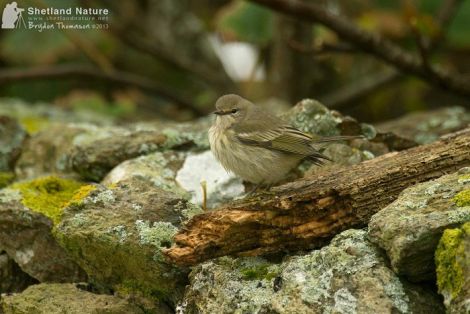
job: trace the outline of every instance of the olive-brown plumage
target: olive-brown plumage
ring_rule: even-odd
[[[293,127],[281,119],[266,110],[235,94],[229,94],[219,98],[216,103],[216,119],[209,131],[209,138],[211,149],[218,161],[228,170],[245,180],[256,184],[267,185],[273,185],[285,178],[288,173],[304,159],[308,158],[318,165],[329,159],[319,152],[313,145],[325,142],[347,139],[351,137],[340,137],[316,138]]]

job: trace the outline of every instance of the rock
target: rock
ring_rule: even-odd
[[[76,136],[87,131],[86,127],[82,126],[63,124],[54,124],[45,130],[38,133],[31,137],[25,144],[21,156],[16,164],[15,171],[19,179],[30,179],[53,173],[60,174],[70,174],[71,168],[69,165],[69,153],[72,147]]]
[[[27,134],[24,129],[20,126],[16,120],[9,117],[0,115],[0,174],[13,170],[15,163],[19,157],[21,152],[23,143],[27,136]]]
[[[24,206],[20,202],[21,196],[11,191],[2,190],[0,193],[0,249],[6,252],[24,272],[41,282],[47,281],[58,282],[69,282],[86,280],[86,275],[83,271],[66,253],[63,248],[59,246],[53,236],[51,230],[53,225],[51,220],[42,214],[32,211]]]
[[[77,288],[81,285],[73,284],[58,284],[48,283],[46,284],[40,284],[31,286],[21,293],[17,294],[4,296],[1,302],[5,314],[19,314],[42,313],[54,314],[65,313],[69,314],[102,313],[116,314],[139,313],[145,313],[142,309],[126,300],[110,295],[96,294]]]
[[[4,250],[18,265],[21,269],[32,277],[40,281],[67,282],[85,280],[87,277],[84,271],[67,255],[65,251],[56,241],[53,235],[54,231],[54,225],[60,221],[63,207],[71,200],[77,201],[87,193],[93,186],[87,185],[71,180],[61,179],[57,177],[45,177],[29,181],[18,182],[0,191],[0,250]]]
[[[96,110],[85,110],[81,109],[75,110],[65,110],[58,106],[45,103],[38,103],[30,104],[18,99],[8,99],[2,98],[0,101],[0,115],[8,116],[17,119],[22,127],[30,134],[33,135],[48,128],[52,125],[58,124],[89,123],[96,125],[110,125],[114,122],[112,117],[108,114],[101,113]]]
[[[177,173],[176,178],[176,182],[183,188],[192,194],[191,202],[201,205],[203,204],[203,192],[201,182],[205,182],[207,189],[207,207],[212,208],[225,202],[232,200],[244,193],[244,186],[241,179],[232,174],[227,172],[215,158],[211,151],[206,151],[199,154],[189,154],[186,158],[182,167]]]
[[[292,109],[280,116],[284,120],[300,130],[314,135],[325,136],[350,135],[362,135],[365,139],[356,139],[349,141],[340,141],[321,144],[317,145],[318,149],[335,162],[328,162],[321,166],[317,166],[308,161],[304,161],[299,168],[301,174],[308,176],[314,173],[340,167],[342,165],[351,165],[391,151],[384,143],[376,143],[369,141],[376,137],[377,132],[373,126],[366,124],[362,124],[350,117],[341,115],[338,111],[330,110],[318,101],[311,99],[305,99],[297,103]]]
[[[19,292],[22,291],[30,285],[39,282],[24,272],[20,268],[15,261],[4,252],[0,252],[0,294],[5,293]]]
[[[103,139],[97,140],[87,145],[80,146],[76,146],[71,154],[71,161],[73,169],[84,178],[95,181],[99,181],[115,166],[124,161],[135,157],[153,152],[160,148],[166,142],[166,137],[159,132],[139,131],[131,134],[119,136],[115,136]]]
[[[435,255],[437,282],[439,291],[444,297],[444,302],[448,313],[470,313],[470,221],[458,228],[445,230],[442,237],[439,242]]]
[[[201,182],[205,180],[207,188],[207,207],[211,208],[226,201],[231,200],[244,192],[244,187],[241,180],[230,174],[217,162],[210,151],[206,151],[202,153],[188,153],[182,152],[169,151],[165,152],[157,152],[125,161],[117,166],[103,179],[102,184],[108,185],[117,183],[135,177],[143,179],[155,186],[164,190],[176,193],[182,197],[191,200],[194,204],[203,205],[203,196]]]
[[[111,170],[102,181],[101,184],[108,185],[116,184],[122,181],[128,180],[132,178],[137,178],[145,180],[156,187],[179,194],[183,197],[187,198],[189,197],[188,193],[175,182],[176,173],[181,167],[187,154],[183,152],[166,151],[168,152],[155,152],[148,155],[137,157],[123,162]]]
[[[400,136],[414,141],[420,144],[430,143],[445,134],[451,133],[467,127],[470,122],[470,113],[461,107],[452,107],[435,110],[411,113],[397,119],[381,123],[377,125],[377,129],[384,132],[392,132]]]
[[[465,203],[463,197],[470,188],[470,168],[466,167],[455,173],[443,176],[438,179],[418,184],[403,191],[397,199],[372,217],[369,224],[369,234],[370,240],[386,250],[387,254],[391,261],[392,269],[399,275],[403,275],[413,281],[433,280],[435,276],[434,265],[434,252],[444,229],[453,227],[470,220],[470,202]]]
[[[208,145],[207,135],[208,123],[205,119],[199,122],[150,126],[143,124],[137,125],[118,136],[115,135],[104,138],[98,138],[75,146],[73,151],[70,156],[73,169],[84,178],[95,181],[100,181],[113,168],[123,161],[158,151],[165,151],[169,149],[182,149],[187,150],[194,149],[196,150],[207,149]]]
[[[333,136],[342,134],[339,125],[343,122],[343,118],[337,111],[331,111],[318,101],[311,99],[304,99],[298,103],[290,110],[282,115],[281,116],[283,119],[295,127],[302,131],[321,136]],[[357,135],[361,134],[361,129],[359,124],[352,118],[347,119],[349,133],[346,135]]]
[[[202,210],[176,194],[157,188],[146,180],[134,177],[130,179],[121,181],[110,188],[100,186],[81,201],[72,204],[64,210],[64,214],[57,228],[56,234],[63,246],[87,273],[93,282],[101,286],[125,295],[129,294],[162,300],[174,304],[181,298],[187,279],[187,269],[181,269],[165,261],[161,250],[171,246],[173,236],[185,221]]]
[[[225,257],[197,265],[190,274],[190,284],[187,289],[183,300],[177,309],[177,313],[354,313],[443,313],[444,309],[437,295],[429,290],[409,283],[399,278],[387,266],[388,262],[381,250],[367,240],[367,233],[362,230],[347,230],[334,238],[328,246],[303,255],[289,257],[279,264],[269,262],[261,258],[240,258],[236,259]]]
[[[1,189],[7,186],[13,182],[15,178],[15,174],[12,172],[0,172],[0,189]]]

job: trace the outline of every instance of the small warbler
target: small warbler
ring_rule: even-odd
[[[209,131],[209,139],[212,152],[225,169],[234,173],[246,181],[254,183],[257,187],[261,185],[272,186],[285,178],[287,174],[303,160],[307,158],[315,164],[320,165],[326,160],[331,160],[316,149],[313,145],[327,142],[357,138],[357,136],[341,136],[316,138],[295,128],[266,110],[235,94],[221,96],[216,102],[216,119]]]

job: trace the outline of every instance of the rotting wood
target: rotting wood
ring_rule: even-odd
[[[385,206],[395,200],[401,191],[414,184],[432,179],[470,165],[470,127],[459,132],[448,135],[433,143],[412,148],[404,151],[390,153],[356,165],[335,170],[295,181],[272,189],[268,192],[249,199],[245,199],[228,204],[217,210],[194,216],[174,238],[175,244],[164,252],[169,260],[179,265],[192,265],[216,257],[227,255],[257,255],[285,251],[304,250],[322,246],[329,238],[346,229],[366,225],[371,216]]]

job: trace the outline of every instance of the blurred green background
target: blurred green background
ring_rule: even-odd
[[[91,109],[125,121],[158,118],[177,120],[188,120],[210,113],[216,98],[227,93],[238,93],[253,101],[267,101],[291,106],[303,98],[320,99],[327,107],[335,108],[364,122],[377,122],[393,118],[409,112],[458,105],[469,106],[469,100],[429,85],[422,81],[407,75],[394,75],[393,69],[369,55],[364,54],[321,25],[301,22],[252,3],[243,1],[206,0],[196,1],[174,0],[103,1],[41,0],[17,0],[19,7],[57,8],[78,7],[108,8],[111,12],[106,29],[78,30],[45,30],[41,32],[29,29],[0,30],[0,97],[19,98],[31,103],[47,102],[66,110]],[[409,21],[413,19],[421,36],[428,41],[436,40],[436,48],[430,57],[432,61],[460,73],[470,73],[470,1],[462,1],[449,26],[442,29],[437,19],[443,0],[403,1],[381,0],[322,1],[304,0],[323,5],[333,12],[345,16],[366,30],[376,32],[414,53],[418,53],[415,35]],[[91,69],[103,77],[73,73],[61,76],[47,75],[64,66]],[[12,80],[12,73],[30,71],[39,67],[44,75],[27,78],[23,75]],[[0,1],[2,9],[8,1]]]

